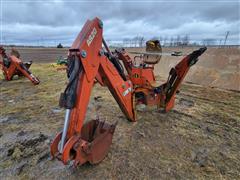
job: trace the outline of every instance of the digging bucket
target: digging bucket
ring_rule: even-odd
[[[91,120],[83,125],[82,129],[80,134],[72,136],[66,143],[62,153],[59,150],[59,144],[61,143],[62,131],[57,135],[53,141],[51,147],[51,154],[53,158],[55,157],[61,161],[65,164],[69,164],[67,163],[72,160],[75,166],[84,164],[84,163],[88,162],[92,164],[96,164],[102,161],[106,156],[112,143],[113,136],[117,123],[113,124],[106,123],[105,121],[95,120]]]
[[[107,154],[112,143],[112,140],[115,129],[117,123],[113,124],[109,124],[103,121],[97,120],[92,120],[83,125],[81,132],[81,139],[87,142],[85,146],[84,145],[81,151],[85,154],[87,155],[87,161],[91,163],[92,164],[96,164],[103,160]]]

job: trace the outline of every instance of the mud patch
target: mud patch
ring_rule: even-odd
[[[18,118],[15,117],[15,115],[10,115],[12,116],[0,117],[0,124],[4,124],[5,123],[6,124],[10,124],[21,123],[25,120],[22,120]]]
[[[48,148],[49,144],[48,137],[42,133],[34,135],[29,132],[20,131],[16,136],[16,142],[10,144],[6,143],[5,142],[5,146],[0,153],[1,158],[0,163],[1,164],[0,169],[4,170],[3,171],[3,175],[5,173],[7,174],[12,173],[16,175],[18,175],[22,173],[29,165],[30,164],[36,164],[42,161],[47,159],[49,156]],[[11,163],[7,164],[9,163],[7,162],[13,162]]]
[[[180,98],[179,102],[179,106],[180,105],[184,107],[189,108],[193,106],[194,106],[195,102],[194,104],[194,101],[183,98]]]
[[[199,148],[198,150],[192,151],[191,155],[192,161],[198,165],[199,167],[203,167],[207,166],[209,162],[208,155],[209,150],[205,148]]]

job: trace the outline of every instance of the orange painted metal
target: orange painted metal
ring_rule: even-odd
[[[9,81],[12,80],[12,79],[14,75],[23,76],[27,77],[34,85],[36,85],[40,83],[40,80],[31,73],[29,69],[31,62],[27,63],[23,63],[20,59],[13,55],[7,55],[5,52],[4,48],[0,47],[0,56],[2,60],[0,62],[5,79],[5,80]]]
[[[86,162],[89,162],[93,164],[100,162],[105,157],[112,142],[112,136],[115,130],[116,124],[112,125],[96,120],[90,121],[90,123],[83,125],[92,89],[96,78],[103,85],[107,86],[118,103],[123,112],[130,121],[135,121],[135,117],[133,105],[133,98],[132,96],[133,86],[130,80],[125,81],[123,80],[114,66],[105,55],[101,53],[102,49],[102,22],[97,17],[95,19],[86,23],[69,50],[69,56],[75,56],[81,62],[83,69],[80,73],[76,91],[77,93],[75,106],[71,109],[70,118],[65,145],[64,146],[63,152],[59,152],[58,148],[62,135],[60,132],[53,141],[51,145],[51,155],[58,158],[65,164],[70,160],[74,160],[74,165],[82,164]],[[89,132],[93,132],[90,136],[86,136]]]
[[[140,67],[133,67],[131,72],[131,76],[129,76],[130,80],[132,81],[134,85],[142,86],[142,87],[150,85],[148,84],[150,83],[154,83],[155,81],[155,77],[153,72],[153,68],[151,67],[146,68]]]
[[[191,66],[191,61],[195,61],[192,65],[196,63],[198,59],[197,59],[207,48],[200,48],[200,49],[190,54],[185,57],[173,68],[171,73],[170,71],[169,77],[167,82],[163,84],[156,85],[156,82],[154,72],[154,64],[148,64],[143,62],[137,63],[141,65],[139,66],[135,67],[133,61],[128,54],[124,49],[115,51],[115,56],[122,61],[126,70],[128,74],[128,78],[130,79],[133,84],[135,94],[141,94],[141,99],[137,98],[135,99],[137,100],[136,104],[142,103],[148,105],[155,105],[159,108],[163,108],[167,112],[173,108],[174,106],[176,92],[177,92],[182,82],[185,77]]]
[[[70,48],[68,54],[70,61],[74,61],[80,62],[81,70],[77,72],[77,84],[76,89],[72,89],[76,94],[73,106],[67,108],[70,113],[69,122],[67,130],[66,141],[61,142],[61,139],[64,133],[58,133],[51,145],[51,153],[52,157],[56,157],[65,164],[72,160],[74,161],[74,165],[80,165],[86,162],[93,164],[98,163],[104,159],[112,142],[112,139],[116,124],[112,125],[97,119],[88,122],[84,124],[84,121],[88,105],[92,89],[95,83],[98,82],[103,86],[107,86],[113,96],[121,109],[129,121],[136,122],[135,104],[142,103],[148,105],[155,105],[168,111],[174,106],[175,95],[180,85],[187,73],[191,65],[197,62],[197,57],[201,55],[207,48],[203,48],[195,51],[181,60],[170,72],[168,80],[163,85],[156,85],[154,73],[154,64],[149,64],[142,62],[137,66],[124,49],[120,50],[116,50],[112,53],[107,46],[103,38],[103,25],[100,19],[96,18],[92,20],[88,20]],[[116,59],[121,60],[127,73],[125,79],[118,67],[122,65],[116,64]],[[65,143],[61,153],[59,147],[59,143]],[[106,53],[102,46],[102,42],[107,51]]]

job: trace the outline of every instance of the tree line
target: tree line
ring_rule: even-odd
[[[168,37],[168,36],[163,37],[165,36],[156,37],[156,36],[149,39],[154,39],[159,40],[162,46],[172,47],[177,46],[197,46],[202,45],[209,46],[224,45],[220,43],[222,42],[222,40],[218,41],[217,39],[213,38],[205,38],[201,40],[191,40],[189,35],[187,34],[185,35],[180,35]],[[144,36],[136,36],[132,38],[124,38],[122,41],[122,46],[125,47],[144,47],[147,40]]]

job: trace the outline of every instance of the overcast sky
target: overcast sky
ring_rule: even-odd
[[[125,38],[131,38],[135,36],[144,36],[146,39],[154,37],[166,37],[169,39],[173,36],[188,34],[192,40],[200,41],[206,38],[213,38],[218,40],[223,39],[227,31],[230,31],[228,44],[240,44],[239,40],[240,28],[240,0],[187,0],[152,0],[148,1],[144,0],[140,1],[128,0],[122,1],[118,0],[106,1],[97,0],[91,1],[71,0],[67,1],[59,0],[0,0],[1,8],[1,44],[5,43],[12,44],[24,44],[41,45],[54,44],[61,42],[66,45],[70,45],[81,29],[86,20],[97,16],[103,20],[104,26],[104,35],[106,40],[121,40]]]

